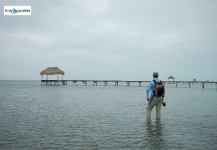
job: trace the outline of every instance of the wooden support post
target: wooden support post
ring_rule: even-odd
[[[139,86],[141,86],[141,82],[139,82]]]
[[[202,84],[202,88],[204,88],[204,83],[205,85],[204,81]]]
[[[97,86],[97,81],[93,81],[93,87],[94,85]]]
[[[176,83],[176,88],[177,86],[177,81]]]
[[[115,86],[118,86],[118,81],[116,81],[115,84]]]
[[[87,85],[87,81],[83,81],[83,85]]]
[[[190,83],[189,81],[189,89],[190,87],[191,81]]]
[[[104,86],[107,86],[107,81],[104,81]]]
[[[62,80],[62,85],[67,85],[67,81]]]
[[[73,86],[75,84],[77,87],[77,81],[73,81]]]
[[[130,82],[128,80],[127,82],[127,86],[130,86]]]

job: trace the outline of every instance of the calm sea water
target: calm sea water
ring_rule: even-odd
[[[145,91],[146,87],[120,86],[74,86],[70,85],[64,86],[41,86],[39,81],[0,81],[0,149],[5,150],[21,150],[48,149],[52,150],[61,149],[119,149],[143,149],[174,149],[217,150],[217,93],[216,86],[202,88],[201,86],[191,88],[185,87],[166,87],[166,98],[167,106],[162,108],[162,117],[161,121],[155,121],[155,108],[152,112],[152,119],[151,123],[146,123],[146,110]]]

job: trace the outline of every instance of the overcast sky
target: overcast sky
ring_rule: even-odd
[[[194,79],[203,80],[217,81],[217,0],[63,0],[49,0],[45,1],[31,0],[1,0],[0,5],[2,10],[0,16],[0,80],[41,80],[40,72],[48,67],[58,67],[65,72],[64,79],[91,79],[98,80],[105,79],[109,80],[113,79],[118,80],[151,80],[153,71],[159,72],[159,78],[166,81],[169,76],[174,76],[178,80],[185,80],[190,81]],[[4,16],[4,6],[12,6],[20,6],[25,5],[32,7],[32,16]]]

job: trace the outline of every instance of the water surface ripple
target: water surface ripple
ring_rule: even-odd
[[[155,120],[155,109],[153,109],[151,122],[146,122],[145,116],[146,114],[145,87],[107,86],[73,86],[69,85],[65,86],[41,86],[39,82],[35,81],[0,81],[0,149],[6,150],[33,149],[48,149],[52,150],[61,149],[130,149],[166,149],[179,149],[212,150],[217,149],[217,99],[217,92],[215,88],[197,88],[167,87],[166,92],[167,96],[165,100],[168,106],[162,108],[162,120]]]

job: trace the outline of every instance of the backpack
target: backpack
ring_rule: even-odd
[[[164,92],[164,86],[162,82],[163,81],[157,82],[154,80],[153,80],[155,84],[154,96],[160,97],[158,96],[163,96]]]

